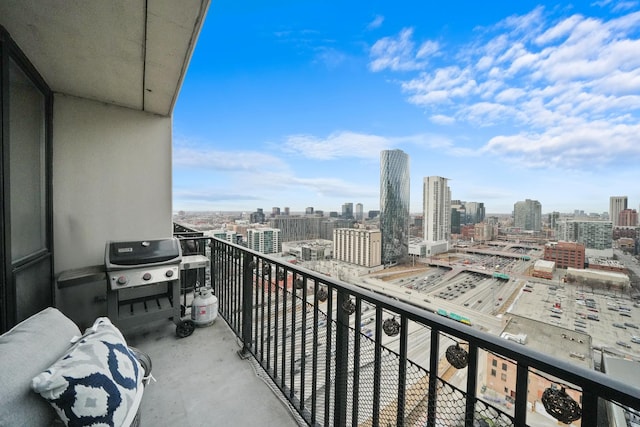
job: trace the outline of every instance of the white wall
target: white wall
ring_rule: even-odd
[[[130,240],[170,237],[172,233],[172,164],[171,160],[172,126],[171,118],[158,116],[138,111],[83,99],[57,94],[54,100],[53,129],[53,205],[55,270],[56,274],[65,270],[103,264],[106,240]]]

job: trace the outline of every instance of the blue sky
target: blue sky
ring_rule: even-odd
[[[628,195],[630,208],[640,207],[640,4],[636,1],[555,2],[507,1],[480,2],[474,1],[249,1],[213,0],[174,111],[173,210],[251,211],[289,206],[294,213],[310,206],[323,211],[340,211],[343,202],[363,203],[365,211],[379,209],[379,162],[381,149],[401,149],[410,156],[412,214],[422,211],[422,177],[435,175],[448,177],[453,199],[484,202],[488,213],[511,213],[514,203],[527,198],[541,201],[543,212],[582,210],[601,213],[608,210],[610,196]]]

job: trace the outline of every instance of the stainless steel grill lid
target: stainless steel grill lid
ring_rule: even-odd
[[[122,269],[156,265],[175,264],[180,263],[181,259],[181,250],[179,242],[176,238],[167,238],[165,239],[134,241],[111,241],[107,242],[105,250],[105,267],[107,271]]]

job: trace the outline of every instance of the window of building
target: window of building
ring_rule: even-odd
[[[492,361],[492,366],[497,367],[497,361],[498,360],[494,359]]]
[[[493,369],[491,371],[491,376],[495,376],[494,377],[496,376],[496,371],[497,370]]]
[[[507,375],[504,373],[501,374],[501,379],[502,381],[506,381],[507,379]]]
[[[506,363],[502,363],[502,370],[505,371],[507,370],[507,365]]]
[[[52,93],[36,70],[5,30],[0,27],[0,81],[9,83],[0,87],[0,99],[7,112],[0,115],[0,129],[4,130],[0,143],[0,152],[5,157],[0,168],[0,181],[4,182],[0,192],[0,264],[9,268],[0,267],[0,333],[29,316],[53,304],[53,289],[52,236],[51,232],[52,214],[50,195],[52,158],[51,148]]]

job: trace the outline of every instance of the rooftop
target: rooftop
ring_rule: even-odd
[[[508,314],[508,320],[503,333],[508,333],[514,335],[526,335],[527,339],[524,345],[528,346],[536,350],[545,352],[552,357],[568,361],[589,368],[593,368],[593,363],[591,355],[591,336],[587,334],[563,327],[552,325],[548,323],[525,317]]]

